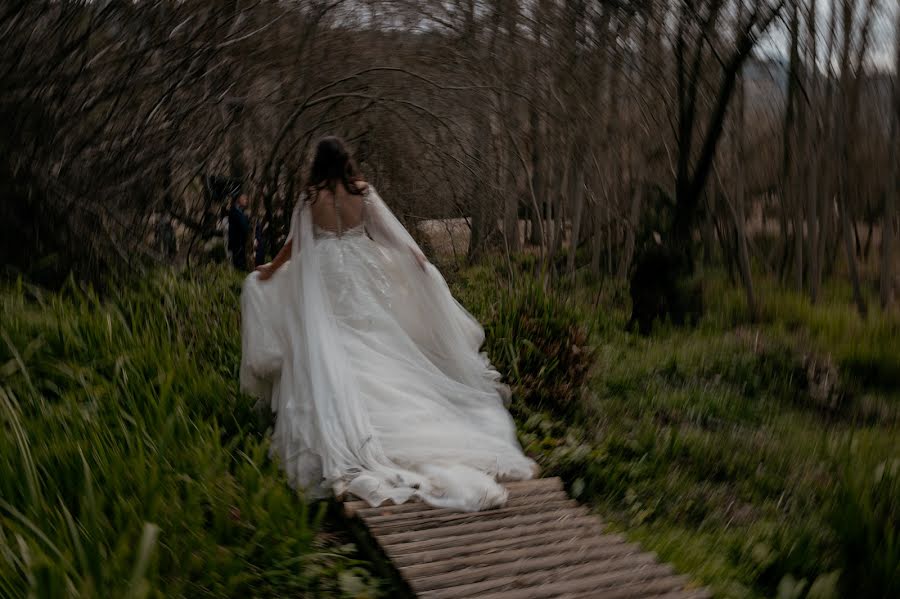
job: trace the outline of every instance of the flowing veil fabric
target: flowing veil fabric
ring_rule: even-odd
[[[480,347],[485,338],[482,327],[453,297],[438,269],[431,265],[420,266],[415,257],[419,247],[371,186],[365,197],[365,226],[338,236],[315,228],[308,202],[299,202],[291,222],[292,258],[268,282],[261,282],[255,273],[247,277],[242,295],[242,346],[241,381],[243,390],[269,402],[276,415],[271,451],[286,470],[290,481],[315,496],[350,493],[376,506],[388,500],[399,504],[415,496],[434,505],[474,511],[503,504],[507,494],[496,480],[531,478],[535,464],[521,453],[510,416],[503,405],[504,387]]]

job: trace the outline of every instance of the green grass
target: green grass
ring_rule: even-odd
[[[838,367],[855,389],[893,391],[900,389],[900,352],[897,348],[897,342],[900,337],[900,316],[881,314],[875,301],[869,301],[869,309],[874,311],[866,318],[861,318],[853,307],[849,285],[833,284],[825,290],[829,293],[815,306],[804,296],[778,288],[772,281],[763,279],[758,285],[762,300],[762,329],[771,337],[775,336],[807,344],[810,349],[831,354]],[[726,284],[725,279],[717,278],[708,285],[707,294],[719,306],[707,321],[714,327],[727,327],[748,323],[743,291]]]
[[[20,283],[0,290],[0,597],[177,597],[374,596],[376,584],[352,550],[327,528],[324,505],[309,503],[288,488],[276,464],[267,459],[267,416],[238,391],[240,279],[227,271],[212,270],[193,279],[163,272],[103,299],[72,284],[58,293],[48,293]]]
[[[513,409],[524,445],[550,473],[562,475],[573,494],[594,507],[615,528],[623,531],[725,597],[765,597],[898,596],[900,589],[900,386],[896,384],[900,362],[900,318],[877,313],[862,321],[839,290],[832,290],[818,307],[765,281],[759,285],[763,308],[762,324],[749,323],[741,292],[717,277],[706,281],[707,314],[695,330],[681,330],[662,325],[647,339],[624,332],[628,303],[621,285],[583,280],[530,301],[540,286],[523,272],[498,295],[495,281],[507,279],[508,265],[482,266],[460,272],[452,281],[463,302],[487,325],[489,352],[497,364],[510,365],[509,347],[545,347],[543,340],[517,338],[579,325],[589,330],[592,368],[577,409],[560,415],[551,396],[536,399],[521,385],[542,374],[534,366],[527,372],[506,368],[517,397]],[[524,332],[509,324],[509,305],[526,318],[547,324]]]
[[[629,302],[622,286],[579,275],[576,286],[560,280],[547,292],[520,261],[512,266],[487,264],[453,273],[451,284],[461,301],[486,325],[489,354],[517,390],[513,408],[524,446],[551,473],[563,476],[573,495],[595,508],[611,528],[623,531],[724,597],[780,597],[893,596],[900,587],[900,384],[900,325],[897,317],[875,313],[864,321],[855,315],[844,288],[830,289],[818,307],[763,280],[758,283],[764,319],[750,324],[741,293],[718,276],[706,281],[707,314],[696,329],[682,330],[661,324],[649,339],[623,332]],[[73,285],[53,294],[18,283],[0,289],[0,597],[373,596],[379,584],[327,521],[322,507],[291,491],[267,453],[268,416],[238,392],[240,279],[223,270],[208,270],[193,278],[164,272],[104,298]]]

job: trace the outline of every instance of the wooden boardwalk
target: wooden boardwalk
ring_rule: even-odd
[[[476,513],[465,513],[413,503],[372,508],[360,501],[343,503],[344,514],[356,523],[355,529],[369,537],[397,572],[403,593],[425,599],[503,599],[584,598],[613,599],[640,598],[691,599],[711,596],[705,589],[691,588],[688,577],[677,575],[669,565],[660,563],[653,554],[645,552],[619,535],[605,533],[599,519],[567,496],[558,477],[506,484],[510,492],[508,504],[500,509]]]

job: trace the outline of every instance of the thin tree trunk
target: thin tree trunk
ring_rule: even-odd
[[[494,203],[491,198],[487,201],[473,192],[470,238],[468,253],[468,258],[471,262],[480,256],[497,225],[497,213],[494,209]],[[467,0],[463,37],[473,60],[488,60],[494,53],[498,36],[499,23],[496,18],[491,21],[488,36],[487,57],[482,56],[482,52],[474,41],[477,35],[474,0]],[[479,98],[483,109],[477,112],[472,124],[474,128],[473,138],[477,139],[480,132],[486,132],[493,140],[497,137],[492,135],[495,119],[494,114],[490,109],[492,105],[490,94],[484,93]],[[483,149],[480,143],[475,145],[474,154],[476,166],[481,176],[486,178],[492,174],[487,167],[491,150],[488,143]]]
[[[591,271],[595,276],[599,276],[601,271],[601,260],[603,241],[601,211],[601,206],[597,205],[593,212],[594,221],[593,224],[593,234],[591,238],[592,248]]]
[[[867,312],[867,307],[861,291],[861,285],[853,245],[851,229],[851,221],[848,212],[847,203],[845,198],[849,196],[849,184],[846,180],[847,176],[845,172],[842,176],[842,191],[839,195],[839,205],[841,226],[845,248],[846,257],[853,290],[854,301],[861,316],[865,316]]]
[[[572,162],[574,171],[570,180],[569,192],[572,206],[572,226],[570,236],[570,243],[567,268],[570,274],[574,275],[576,265],[576,261],[584,203],[584,180],[583,153],[579,151],[581,147],[577,143],[574,149]]]
[[[880,281],[880,297],[882,308],[887,309],[894,303],[894,282],[893,263],[894,221],[896,210],[896,200],[900,183],[897,172],[898,168],[895,163],[892,189],[887,190],[882,218],[882,247]],[[895,134],[895,146],[897,138]]]
[[[803,219],[798,200],[795,210],[794,222],[793,226],[794,232],[794,267],[795,287],[798,292],[802,293],[804,287],[803,252],[804,241],[803,226]]]
[[[819,179],[816,175],[818,164],[817,140],[820,130],[815,113],[819,108],[820,75],[817,66],[817,41],[816,22],[818,18],[817,7],[817,0],[810,0],[807,18],[807,41],[809,49],[807,62],[811,66],[808,70],[807,85],[811,105],[810,109],[813,113],[808,121],[812,124],[805,130],[803,140],[808,153],[808,159],[803,162],[803,180],[806,185],[807,215],[807,230],[808,280],[811,303],[815,303],[818,299],[820,274],[819,234]]]
[[[853,238],[852,224],[849,212],[848,200],[851,194],[850,189],[850,161],[848,144],[849,140],[849,108],[844,101],[841,108],[840,139],[839,150],[841,155],[840,190],[838,196],[838,206],[841,232],[843,239],[850,278],[853,290],[854,301],[861,316],[865,316],[867,312],[866,304],[862,295],[860,279],[857,264]]]
[[[610,204],[613,202],[607,202],[605,206],[605,217],[607,226],[606,229],[606,243],[607,265],[607,275],[613,275],[612,254],[613,222],[612,222]]]
[[[637,225],[640,214],[643,193],[642,182],[635,180],[633,188],[628,222],[626,223],[625,240],[622,257],[620,264],[618,276],[621,280],[627,278],[634,255]]]
[[[600,201],[594,203],[593,212],[591,271],[599,277],[601,270],[601,258],[603,251],[604,235],[609,233],[605,230],[603,212],[607,209],[609,201],[609,190],[612,179],[609,157],[609,120],[612,71],[614,68],[610,41],[613,35],[610,31],[611,9],[601,4],[595,20],[595,27],[598,37],[597,65],[596,70],[598,74],[593,88],[594,102],[603,112],[599,118],[601,138],[597,145],[598,154],[603,165],[597,174],[599,181],[598,191],[601,195]]]
[[[794,245],[793,251],[794,265],[793,269],[797,290],[802,292],[803,286],[803,229],[801,219],[802,204],[797,196],[794,154],[796,150],[794,124],[797,113],[798,95],[797,90],[800,80],[799,40],[800,32],[800,14],[799,3],[795,2],[791,9],[789,29],[789,58],[788,87],[782,136],[782,158],[781,189],[782,209],[786,215],[790,211]],[[784,225],[783,238],[786,244],[789,239],[786,228],[788,223],[785,218]]]
[[[510,143],[502,140],[503,153],[502,157],[503,175],[509,182],[504,198],[503,221],[503,228],[507,251],[514,252],[518,251],[520,247],[519,218],[519,202],[518,185],[512,167],[512,163]],[[519,17],[519,9],[518,0],[513,0],[506,5],[505,21],[507,52],[511,62],[510,75],[511,87],[517,83],[520,75],[520,65],[517,33]],[[519,102],[513,94],[505,90],[501,92],[503,104],[503,117],[511,120],[513,132],[518,132],[520,127],[518,112]]]
[[[467,257],[470,262],[479,258],[489,237],[496,224],[495,216],[492,210],[492,202],[485,201],[484,190],[480,190],[476,183],[471,200],[471,218],[470,237]],[[480,145],[476,145],[474,152],[476,165],[481,176],[485,176],[490,174],[485,167],[488,159]],[[490,118],[486,112],[479,112],[478,116],[473,122],[475,136],[480,132],[490,130]]]
[[[835,53],[838,37],[837,31],[838,13],[837,7],[832,3],[828,25],[828,32],[824,57],[824,63],[827,73],[824,88],[817,99],[822,105],[818,107],[822,126],[817,128],[820,139],[825,140],[825,144],[813,143],[812,147],[816,148],[816,158],[815,165],[819,173],[835,173],[837,165],[827,162],[828,157],[823,152],[822,146],[829,143],[832,147],[836,144],[835,109],[835,90],[838,85],[834,67]],[[834,221],[834,181],[832,177],[820,178],[814,176],[811,181],[811,187],[816,190],[815,195],[818,207],[817,266],[811,288],[811,299],[815,304],[821,291],[823,277],[826,270],[834,265],[836,251],[841,243],[833,243]]]
[[[551,258],[561,251],[564,238],[565,225],[567,217],[567,203],[563,201],[569,186],[569,182],[573,173],[564,160],[557,160],[553,170],[554,176],[551,189],[552,193],[551,212],[550,216],[553,220],[552,236],[551,243],[552,247]]]
[[[856,127],[857,103],[860,89],[856,71],[861,68],[862,58],[866,50],[865,45],[869,20],[867,14],[860,35],[861,40],[855,61],[851,55],[855,4],[845,0],[842,7],[842,40],[840,88],[841,98],[839,105],[838,146],[840,154],[840,188],[838,196],[840,223],[853,290],[854,300],[860,315],[864,317],[868,311],[862,293],[853,240],[854,227],[849,213],[851,192],[850,175],[851,177],[850,150],[851,130]],[[873,0],[870,0],[868,5],[871,12]]]
[[[817,176],[807,176],[808,185],[807,230],[809,249],[809,283],[810,299],[812,303],[816,303],[819,291],[821,274],[820,246],[819,241],[820,234],[819,229],[819,213],[818,208],[819,202]]]
[[[826,223],[826,227],[823,231],[823,256],[828,256],[824,259],[823,266],[823,278],[834,274],[838,255],[841,250],[843,244],[839,208],[839,193],[834,193],[828,204],[828,219]]]
[[[536,81],[532,89],[532,97],[529,110],[529,120],[531,143],[531,154],[532,190],[537,199],[537,210],[532,210],[529,243],[544,247],[545,241],[541,222],[546,201],[546,196],[542,174],[544,166],[541,153],[544,141],[542,135],[539,108],[542,104],[543,96],[543,29],[545,6],[545,2],[541,0],[538,4],[537,9],[538,13],[534,30],[534,54],[532,64],[532,72]]]
[[[520,235],[518,215],[519,203],[519,195],[514,180],[507,187],[507,192],[504,196],[504,212],[503,217],[504,233],[504,237],[506,241],[507,250],[511,252],[517,252],[520,247]]]
[[[864,263],[868,261],[870,254],[871,246],[873,239],[875,223],[878,217],[872,216],[867,216],[867,227],[866,238],[862,250],[862,258]]]
[[[702,237],[704,252],[704,265],[712,265],[715,260],[714,251],[715,253],[715,229],[716,225],[714,221],[718,195],[714,190],[709,193],[705,193],[707,208],[704,220]]]
[[[537,198],[537,210],[531,210],[531,219],[529,243],[536,245],[544,245],[544,238],[541,223],[542,217],[541,213],[546,202],[543,185],[541,157],[540,150],[542,142],[540,132],[540,119],[537,108],[531,107],[530,122],[532,145],[531,159],[532,177],[532,188]]]
[[[745,84],[742,76],[739,81],[736,93],[737,107],[737,125],[735,129],[736,159],[735,172],[736,176],[735,205],[732,210],[734,217],[739,270],[745,291],[748,307],[751,317],[756,322],[759,318],[759,311],[755,295],[748,249],[746,239],[746,213],[745,209],[746,199],[746,176],[740,166],[745,164],[745,148],[744,141],[746,100],[745,95]]]
[[[893,243],[894,239],[894,222],[896,210],[896,200],[900,190],[900,143],[900,74],[895,73],[894,84],[894,105],[891,141],[891,161],[892,175],[885,194],[884,209],[882,216],[882,232],[880,282],[880,300],[883,308],[887,309],[894,303]],[[895,28],[895,69],[900,69],[900,10],[898,10]]]
[[[647,162],[645,150],[646,140],[639,127],[633,127],[634,135],[629,141],[631,200],[627,221],[625,225],[625,239],[618,277],[623,280],[628,278],[634,257],[636,240],[644,197]],[[646,66],[660,55],[656,29],[658,19],[655,14],[656,6],[653,2],[647,4],[645,17],[640,36],[641,51],[646,59],[642,61],[637,61],[636,67],[637,91],[643,96],[650,94],[651,84]]]
[[[715,224],[714,234],[718,240],[721,253],[723,257],[723,261],[727,266],[729,281],[733,284],[737,283],[735,276],[735,265],[739,261],[736,250],[731,241],[727,231],[733,229],[729,227],[726,231],[720,226],[719,219],[715,219],[714,226]],[[734,209],[724,190],[722,190],[720,181],[716,180],[713,184],[713,189],[712,193],[727,204],[732,222],[736,221]]]

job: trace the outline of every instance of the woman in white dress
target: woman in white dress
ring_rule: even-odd
[[[523,454],[516,438],[514,424],[503,403],[508,391],[480,348],[485,336],[480,325],[452,296],[444,280],[374,190],[361,179],[340,139],[328,136],[319,142],[308,182],[308,193],[294,209],[288,241],[272,262],[260,267],[245,280],[242,296],[242,389],[270,405],[276,416],[271,451],[285,469],[290,483],[315,497],[350,494],[377,506],[389,500],[398,504],[416,498],[437,506],[472,511],[501,506],[508,495],[498,481],[529,479],[536,473],[536,464]]]

